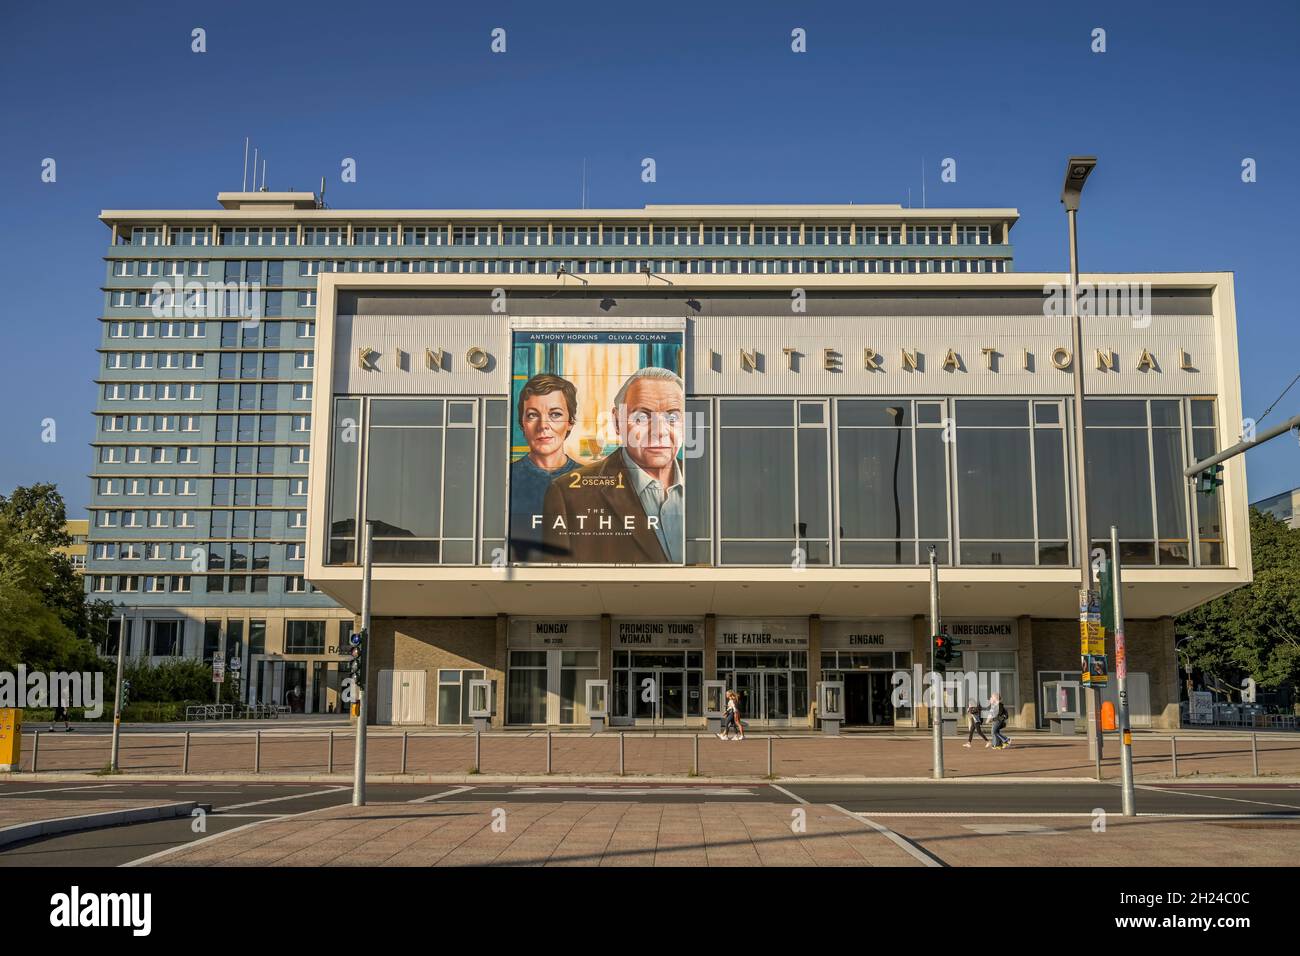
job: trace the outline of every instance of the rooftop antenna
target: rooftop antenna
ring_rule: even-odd
[[[912,208],[912,195],[910,187],[908,189],[908,201],[907,205],[909,209]]]
[[[264,158],[262,161],[262,180],[261,191],[266,191],[266,161]]]
[[[254,146],[253,177],[253,187],[255,192],[257,189],[257,180],[258,176],[257,172],[258,168],[258,148]]]
[[[249,137],[246,136],[245,141],[243,175],[241,189],[242,193],[247,191],[248,152],[249,146]]]
[[[324,201],[326,186],[326,180],[324,176],[321,176],[319,196],[317,204],[317,208],[321,209],[325,208],[325,199]]]

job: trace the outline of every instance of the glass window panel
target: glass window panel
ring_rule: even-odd
[[[787,401],[755,400],[725,400],[720,403],[720,421],[723,426],[766,426],[791,427],[794,423],[791,404]]]
[[[890,427],[899,428],[910,425],[910,417],[909,402],[902,400],[840,400],[837,409],[837,418],[839,426],[876,427]]]
[[[908,538],[914,535],[911,446],[908,430],[848,428],[841,425],[838,431],[839,457],[840,533],[845,538]]]
[[[371,403],[371,426],[436,426],[442,424],[442,402],[433,400],[376,400]]]
[[[1182,429],[1154,428],[1152,434],[1155,494],[1158,536],[1163,539],[1187,539],[1186,500],[1188,484],[1182,473],[1183,462]],[[1156,404],[1166,404],[1153,402],[1153,416]]]
[[[1033,538],[1033,525],[1029,430],[1023,429],[961,428],[956,442],[958,506],[961,538]]]
[[[1035,422],[1038,424],[1060,424],[1060,406],[1055,403],[1035,403]]]
[[[1084,407],[1085,427],[1100,426],[1136,426],[1145,427],[1147,423],[1146,402],[1142,400],[1085,400]]]
[[[917,429],[914,434],[916,449],[916,501],[918,532],[920,536],[930,538],[946,538],[948,533],[947,451],[948,443],[943,440],[943,431],[938,429]]]
[[[786,565],[791,564],[794,539],[783,541],[723,541],[721,549],[721,559],[723,564]]]
[[[721,429],[721,484],[722,536],[736,538],[793,537],[795,517],[794,474],[794,433],[788,402],[771,403],[785,409],[787,428]]]
[[[988,541],[974,541],[962,540],[960,548],[961,563],[975,565],[1035,565],[1036,548],[1033,542]]]
[[[803,428],[798,430],[797,435],[799,461],[798,502],[799,536],[804,537],[822,538],[829,535],[828,432],[824,429]]]
[[[1038,538],[1064,538],[1068,536],[1067,526],[1068,522],[1065,464],[1063,456],[1064,431],[1057,429],[1036,429],[1034,435],[1036,480],[1037,486]]]
[[[1088,498],[1089,523],[1094,532],[1116,525],[1121,538],[1153,538],[1151,498],[1151,472],[1147,430],[1126,428],[1088,428],[1086,435],[1086,474]]]
[[[1151,424],[1156,427],[1179,427],[1181,423],[1179,400],[1152,400],[1150,404],[1151,414]]]
[[[387,536],[438,537],[440,530],[439,508],[430,506],[439,500],[441,473],[441,430],[432,428],[372,428],[369,432],[369,444],[366,495],[368,520],[375,521],[375,537]]]
[[[1023,427],[1029,424],[1027,402],[1018,400],[957,400],[956,405],[956,420],[959,427],[980,426],[992,426]]]
[[[476,430],[465,428],[446,430],[443,514],[443,535],[447,537],[464,538],[473,536],[474,526],[475,495],[477,488],[475,461]]]
[[[1193,399],[1191,403],[1191,417],[1193,426],[1212,426],[1216,425],[1213,400]]]

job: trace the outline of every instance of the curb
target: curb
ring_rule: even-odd
[[[187,816],[199,805],[196,801],[172,803],[89,814],[47,819],[0,828],[0,848],[44,836],[97,829],[106,827]]]
[[[1005,778],[986,776],[954,777],[937,781],[930,777],[767,777],[759,775],[709,776],[627,774],[623,775],[577,774],[383,774],[366,776],[367,785],[398,784],[442,784],[475,785],[497,784],[558,785],[581,784],[677,785],[688,786],[710,785],[827,784],[980,784],[997,783],[1008,784],[1099,783],[1095,778],[1078,776]],[[295,783],[350,785],[354,781],[351,774],[190,774],[121,774],[106,778],[100,774],[56,773],[0,774],[0,782],[56,783],[61,782],[102,782],[107,779],[123,782],[158,782]],[[1101,783],[1118,783],[1117,779]]]

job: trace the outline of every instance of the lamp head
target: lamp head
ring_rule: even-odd
[[[1086,180],[1097,164],[1096,156],[1073,156],[1068,159],[1061,200],[1068,211],[1077,211],[1079,207],[1080,196]]]

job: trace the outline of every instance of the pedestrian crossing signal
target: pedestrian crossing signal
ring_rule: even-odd
[[[1213,495],[1217,493],[1217,489],[1223,485],[1221,476],[1224,466],[1216,464],[1211,466],[1199,473],[1197,490],[1199,494]]]
[[[951,639],[944,635],[935,635],[933,638],[933,658],[936,670],[943,670],[942,665],[952,661]]]

